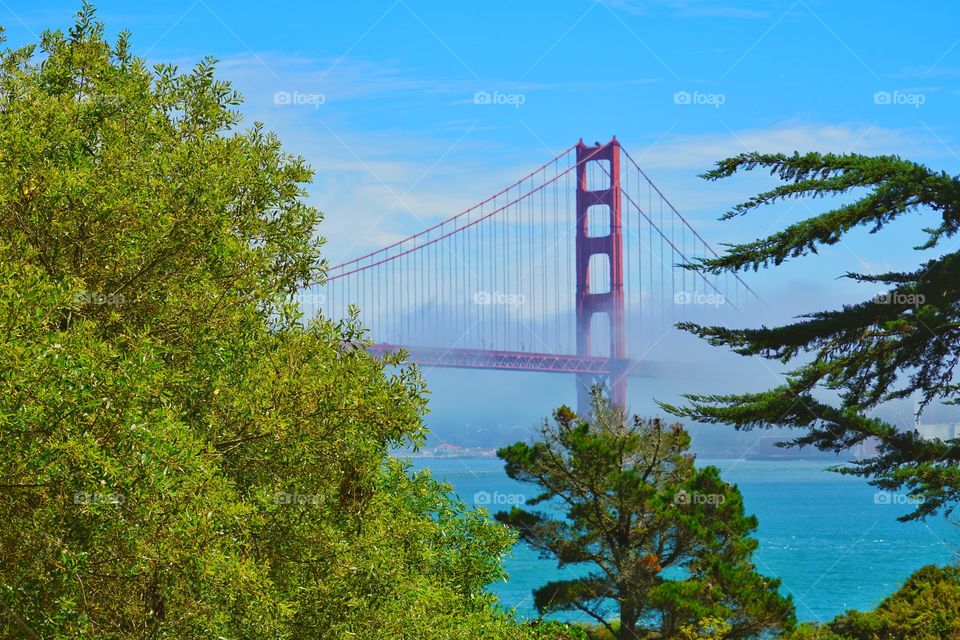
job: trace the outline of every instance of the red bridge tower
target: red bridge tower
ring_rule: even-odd
[[[621,210],[620,167],[620,146],[615,136],[608,144],[588,147],[581,140],[576,147],[577,167],[576,210],[576,324],[577,356],[599,355],[610,358],[610,374],[577,374],[578,410],[584,416],[590,411],[590,388],[597,384],[603,385],[616,405],[624,407],[626,399],[626,372],[627,366],[624,321],[623,247]],[[596,314],[604,314],[609,325],[609,347],[598,353],[593,352],[592,333],[593,319]],[[594,272],[595,279],[609,283],[608,290],[595,290],[596,283],[591,282],[591,258],[596,255],[605,255],[609,278],[603,278]],[[591,165],[601,164],[599,175],[609,176],[609,184],[603,188],[591,190],[588,180]],[[590,236],[590,220],[609,220],[607,235]]]

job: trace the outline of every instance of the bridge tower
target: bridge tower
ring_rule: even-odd
[[[608,143],[586,146],[581,139],[576,148],[577,169],[576,174],[576,332],[577,356],[605,355],[610,360],[610,373],[605,375],[578,374],[576,381],[578,393],[578,413],[586,416],[590,410],[590,388],[597,383],[604,386],[615,404],[624,407],[626,399],[626,352],[624,318],[623,246],[621,210],[620,165],[620,146],[615,137]],[[609,346],[607,353],[593,354],[592,333],[593,317],[601,313],[609,324]],[[606,256],[605,265],[610,276],[602,279],[594,272],[595,279],[610,283],[607,290],[597,290],[597,282],[591,283],[591,258],[596,255]],[[592,189],[588,179],[593,164],[601,164],[601,170],[595,174],[609,177],[609,182],[601,188]],[[590,220],[608,219],[607,235],[590,236]]]

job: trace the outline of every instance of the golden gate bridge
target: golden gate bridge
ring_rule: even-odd
[[[587,146],[582,140],[488,199],[400,241],[330,267],[324,280],[313,284],[321,293],[303,299],[318,300],[326,317],[344,317],[349,305],[356,305],[374,341],[370,351],[379,356],[405,348],[410,360],[423,366],[565,373],[575,375],[580,409],[586,409],[589,387],[602,384],[615,402],[624,406],[628,377],[659,377],[677,374],[676,363],[644,359],[644,352],[628,343],[628,336],[641,334],[645,323],[723,305],[735,308],[755,293],[735,274],[711,275],[683,268],[699,258],[718,254],[684,218],[614,137],[609,143]]]

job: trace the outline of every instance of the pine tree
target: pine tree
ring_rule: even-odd
[[[667,425],[659,419],[628,419],[621,410],[596,393],[592,420],[583,420],[565,406],[554,412],[554,425],[544,422],[540,440],[532,445],[520,442],[498,451],[511,478],[538,486],[540,493],[525,502],[527,506],[543,505],[541,512],[516,507],[495,517],[515,528],[523,541],[560,565],[585,569],[578,578],[553,581],[534,591],[534,602],[541,614],[571,610],[588,614],[620,640],[633,640],[654,632],[667,639],[710,619],[730,626],[726,638],[742,638],[791,628],[794,621],[792,601],[778,594],[779,581],[758,574],[750,558],[758,543],[749,536],[757,526],[756,518],[745,515],[741,496],[736,487],[723,482],[716,467],[695,468],[689,449],[690,437],[680,424]],[[609,621],[614,613],[619,617],[619,627]]]
[[[960,253],[948,250],[908,271],[873,274],[845,273],[845,278],[886,288],[885,294],[839,309],[809,313],[784,326],[741,329],[683,323],[678,326],[718,346],[725,346],[742,355],[757,356],[795,365],[784,384],[763,392],[721,395],[687,395],[687,406],[662,405],[671,413],[703,422],[731,424],[739,429],[790,427],[803,429],[802,435],[782,444],[839,452],[875,438],[879,453],[835,470],[868,478],[876,487],[906,491],[920,499],[917,509],[900,519],[922,518],[942,510],[949,512],[960,497],[960,441],[927,440],[870,414],[887,401],[920,398],[919,411],[936,401],[956,405],[960,388],[953,378],[960,352]],[[901,216],[936,213],[940,224],[922,230],[929,235],[918,251],[935,251],[960,229],[960,182],[958,178],[894,156],[869,157],[856,154],[769,154],[749,153],[724,160],[702,177],[714,181],[744,170],[766,168],[783,183],[731,209],[722,220],[744,215],[763,205],[790,198],[834,196],[867,189],[864,196],[749,243],[732,245],[722,257],[701,260],[690,268],[714,274],[777,266],[790,259],[817,253],[818,247],[836,244],[850,231],[864,226],[876,233]],[[823,400],[830,393],[836,400]]]

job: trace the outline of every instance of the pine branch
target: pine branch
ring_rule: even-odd
[[[956,180],[943,172],[936,173],[922,165],[891,156],[868,157],[856,154],[835,155],[814,153],[786,155],[749,153],[718,162],[717,167],[701,176],[712,181],[731,176],[739,171],[768,168],[771,174],[788,183],[762,193],[736,206],[721,218],[728,219],[745,214],[761,206],[789,198],[837,196],[858,188],[869,188],[872,192],[858,200],[792,225],[776,233],[749,243],[731,245],[726,254],[717,258],[702,258],[686,268],[715,274],[778,265],[789,259],[817,252],[819,246],[836,244],[848,231],[861,226],[869,226],[872,232],[877,232],[905,213],[927,206],[942,213],[942,225],[928,231],[930,238],[922,248],[932,248],[942,237],[954,235],[960,222],[960,189]]]

